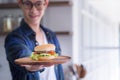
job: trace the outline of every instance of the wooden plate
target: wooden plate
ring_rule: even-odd
[[[70,57],[66,56],[59,56],[53,59],[41,61],[37,61],[33,60],[29,57],[20,58],[15,60],[15,63],[21,65],[45,65],[43,66],[52,65],[61,64],[65,63],[71,59]]]

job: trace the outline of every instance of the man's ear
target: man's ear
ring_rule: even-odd
[[[17,0],[17,2],[20,8],[21,8],[21,0]]]
[[[49,0],[45,0],[45,5],[47,9],[49,2]]]

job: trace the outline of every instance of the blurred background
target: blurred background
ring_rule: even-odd
[[[70,62],[63,64],[64,68],[65,78],[65,80],[77,80],[76,77],[77,77],[70,68],[70,66],[72,66],[75,64],[79,65],[83,65],[87,72],[87,73],[84,78],[80,78],[79,80],[120,80],[119,76],[120,62],[120,51],[119,53],[120,47],[120,5],[119,7],[120,1],[118,0],[50,0],[50,3],[47,10],[46,11],[45,15],[42,20],[42,24],[53,30],[56,34],[60,42],[62,50],[62,55],[66,55],[71,57],[72,58]],[[8,63],[6,59],[6,57],[4,49],[4,40],[7,34],[18,26],[23,16],[22,12],[21,11],[16,3],[17,0],[0,0],[0,79],[3,80],[11,80],[11,76]]]

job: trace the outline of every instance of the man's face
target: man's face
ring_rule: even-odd
[[[48,0],[21,0],[21,2],[19,3],[22,10],[24,14],[25,21],[27,21],[29,23],[34,23],[35,24],[40,23],[40,21],[48,4]]]

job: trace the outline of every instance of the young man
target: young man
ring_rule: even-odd
[[[50,0],[18,0],[18,3],[24,15],[24,19],[21,22],[20,26],[16,29],[7,35],[5,42],[5,49],[11,72],[12,76],[12,80],[64,80],[62,66],[60,65],[51,66],[46,68],[44,68],[44,65],[21,65],[21,66],[14,63],[14,60],[19,58],[26,57],[30,56],[32,52],[33,50],[34,52],[34,47],[38,45],[50,43],[54,44],[56,47],[56,51],[60,56],[61,51],[60,46],[55,34],[50,30],[41,25],[40,24],[41,20],[48,5],[49,1]]]

